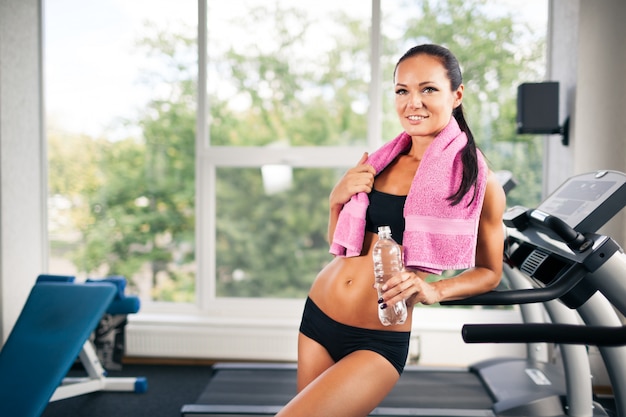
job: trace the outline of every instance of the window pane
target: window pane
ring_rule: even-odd
[[[229,146],[263,146],[274,143],[281,143],[290,146],[308,146],[364,144],[366,140],[366,116],[368,108],[368,92],[370,75],[369,52],[370,4],[361,0],[304,2],[296,0],[280,0],[269,2],[262,0],[236,0],[225,3],[218,0],[209,0],[208,17],[209,68],[208,85],[212,127],[210,140],[212,145]]]
[[[328,194],[343,170],[291,168],[285,165],[267,165],[260,168],[218,168],[217,173],[217,210],[216,259],[217,295],[224,297],[305,297],[314,278],[319,271],[332,258],[328,251],[327,232]]]
[[[123,274],[129,281],[129,288],[144,300],[193,301],[195,278],[194,251],[194,168],[197,55],[196,37],[197,2],[193,0],[145,2],[54,0],[45,3],[45,62],[47,125],[49,168],[49,207],[50,273],[75,275],[79,278]]]

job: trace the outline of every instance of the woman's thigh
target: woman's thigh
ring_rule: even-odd
[[[364,350],[360,350],[352,353],[331,366],[326,368],[306,385],[277,415],[293,417],[327,417],[331,416],[352,417],[365,417],[383,400],[399,379],[399,375],[397,371],[389,361],[376,352]],[[307,368],[314,365],[308,365],[304,372],[309,372]]]
[[[297,377],[297,391],[300,392],[310,383],[335,363],[325,348],[320,344],[314,340],[300,333],[298,334],[298,354]]]

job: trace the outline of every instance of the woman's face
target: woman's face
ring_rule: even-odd
[[[463,93],[463,84],[456,90],[451,92],[451,85],[445,68],[438,58],[425,54],[420,54],[403,60],[396,68],[395,81],[395,98],[396,110],[403,128],[411,137],[427,137],[432,139],[447,126],[452,116],[452,111],[461,104]]]

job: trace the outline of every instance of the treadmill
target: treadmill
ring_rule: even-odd
[[[496,291],[468,299],[443,304],[493,305],[520,304],[524,307],[544,306],[554,324],[579,328],[580,314],[589,325],[615,326],[615,322],[598,316],[605,316],[610,303],[599,300],[600,294],[582,278],[595,274],[609,257],[607,247],[614,253],[620,253],[619,247],[609,237],[592,234],[622,209],[626,203],[626,174],[614,171],[598,171],[570,178],[535,210],[514,207],[508,211],[505,220],[507,235],[505,272],[512,277],[512,290]],[[601,406],[593,402],[587,353],[584,344],[568,342],[562,346],[563,365],[527,358],[498,358],[482,361],[467,368],[438,368],[408,365],[395,387],[370,416],[567,416],[609,416]],[[296,393],[296,364],[248,363],[218,363],[213,368],[213,373],[205,390],[194,404],[183,405],[181,416],[266,416],[276,414]],[[499,338],[509,325],[495,326],[466,325],[462,331],[468,342],[506,342]],[[621,347],[610,347],[611,353],[601,352],[606,362],[622,362],[611,375],[612,384],[626,377],[626,355]],[[534,340],[530,338],[523,343],[547,342],[561,343],[553,340]],[[590,299],[604,307],[587,307]],[[530,323],[529,326],[550,326],[550,323]],[[541,245],[533,246],[537,240]]]
[[[623,278],[626,273],[626,256],[621,248],[612,238],[588,231],[596,230],[626,206],[626,190],[623,173],[612,171],[598,171],[570,179],[535,210],[518,207],[508,210],[503,221],[507,227],[507,264],[530,279],[534,287],[521,291],[490,292],[461,302],[471,304],[513,304],[545,302],[556,298],[563,305],[579,314],[581,323],[568,324],[558,323],[547,324],[477,325],[465,325],[461,333],[467,343],[533,343],[544,342],[571,345],[597,345],[608,372],[615,400],[615,415],[626,417],[626,329],[619,314],[626,315],[626,284]],[[572,401],[576,396],[570,395],[567,400]]]

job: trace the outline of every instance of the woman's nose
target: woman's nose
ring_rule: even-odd
[[[417,109],[422,107],[422,103],[421,96],[418,94],[412,94],[409,101],[409,106],[414,109]]]

